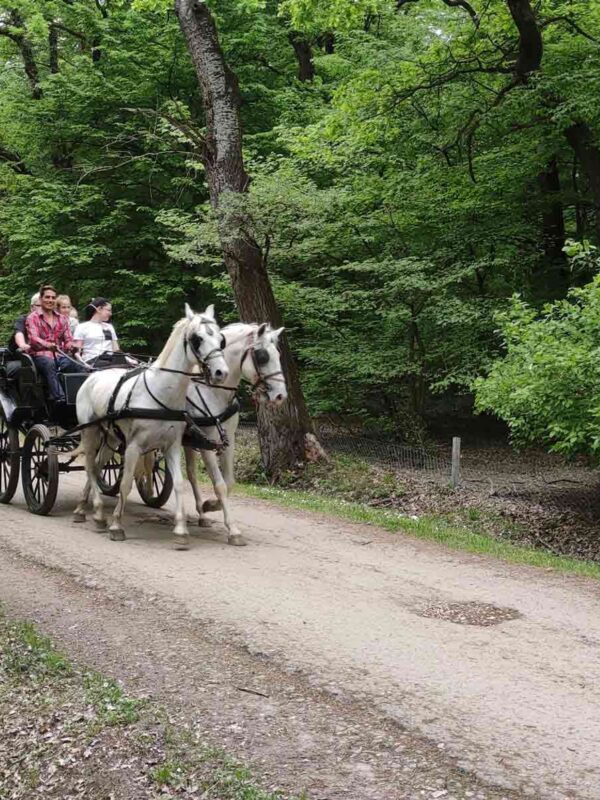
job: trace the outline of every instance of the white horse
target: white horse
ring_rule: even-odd
[[[188,401],[187,410],[191,417],[212,417],[217,419],[227,410],[242,378],[252,384],[256,401],[280,405],[287,397],[287,387],[282,371],[277,342],[283,328],[272,330],[268,324],[251,324],[235,323],[220,330],[225,339],[224,354],[229,371],[228,387],[214,387],[201,382],[190,384],[187,395]],[[217,499],[207,501],[203,504],[198,480],[196,451],[189,447],[184,447],[188,479],[193,489],[200,526],[208,527],[212,523],[205,517],[204,512],[222,509],[229,544],[241,546],[246,544],[238,528],[232,523],[228,500],[228,495],[234,485],[234,457],[235,435],[239,422],[239,412],[221,423],[229,443],[226,449],[218,456],[214,450],[201,450],[201,455],[214,488]],[[202,428],[203,433],[212,441],[219,441],[219,431],[216,426]]]
[[[113,409],[117,413],[128,408],[154,412],[157,418],[130,417],[117,420],[118,431],[125,444],[124,463],[118,501],[113,514],[109,530],[111,541],[123,541],[125,536],[121,521],[127,498],[131,490],[136,465],[141,455],[155,449],[162,449],[173,480],[176,502],[174,535],[176,549],[188,549],[189,537],[183,503],[183,478],[181,466],[181,440],[185,427],[182,413],[186,406],[186,395],[193,369],[201,365],[205,368],[211,383],[220,384],[228,378],[229,371],[221,349],[222,337],[214,318],[214,309],[211,304],[203,314],[196,314],[186,305],[186,317],[176,323],[168,340],[157,359],[148,367],[132,373],[122,369],[106,369],[92,374],[83,384],[78,393],[76,407],[79,424],[85,424],[104,417]],[[98,424],[85,428],[82,432],[81,448],[86,458],[87,483],[81,500],[74,513],[74,522],[85,521],[85,511],[90,492],[93,498],[94,520],[98,529],[106,530],[102,496],[97,483],[100,470],[110,451],[119,447],[119,435],[107,425]]]

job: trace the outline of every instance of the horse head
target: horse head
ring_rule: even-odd
[[[242,359],[242,377],[254,386],[254,396],[257,402],[265,402],[277,406],[284,402],[287,397],[287,386],[282,370],[280,353],[277,345],[279,337],[283,331],[283,327],[273,331],[268,323],[263,323],[248,336],[247,346]]]
[[[210,383],[221,384],[227,380],[229,373],[229,369],[223,355],[224,338],[214,316],[214,305],[209,305],[203,313],[195,313],[186,302],[185,311],[187,322],[184,333],[184,341],[186,349],[192,355],[191,362],[197,362],[206,372]]]

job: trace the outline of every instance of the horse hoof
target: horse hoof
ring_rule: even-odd
[[[86,514],[82,512],[75,512],[72,519],[73,523],[84,523],[86,520]]]
[[[209,528],[212,527],[212,521],[208,519],[201,517],[203,518],[199,518],[198,523],[199,527]]]
[[[206,513],[207,512],[212,512],[222,510],[221,502],[217,499],[209,499],[204,501],[202,505],[202,511]]]
[[[179,550],[189,550],[190,540],[189,534],[174,534],[174,549]]]
[[[111,541],[125,541],[126,537],[123,529],[110,529],[109,533]]]
[[[228,537],[228,544],[234,546],[246,546],[247,543],[241,534],[233,534]]]
[[[95,526],[97,531],[105,531],[107,527],[107,523],[105,519],[100,520],[98,519],[94,519]]]

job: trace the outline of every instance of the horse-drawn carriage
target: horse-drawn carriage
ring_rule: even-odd
[[[71,430],[77,426],[75,406],[78,390],[89,375],[79,372],[59,374],[66,397],[66,404],[54,405],[48,400],[45,386],[32,358],[26,354],[14,355],[8,349],[0,348],[0,503],[10,503],[17,489],[20,473],[23,491],[28,508],[32,513],[43,515],[50,513],[56,500],[60,473],[86,470],[71,454],[79,446],[80,434]],[[161,453],[156,452],[151,480],[141,478],[135,481],[142,500],[149,506],[157,508],[165,504],[172,492],[172,481]],[[112,497],[118,493],[122,469],[122,448],[113,452],[102,468],[98,482],[101,492]],[[126,367],[130,364],[124,359],[115,359],[114,366]]]

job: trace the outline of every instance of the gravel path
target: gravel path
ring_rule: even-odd
[[[448,551],[438,546],[309,513],[284,510],[258,501],[236,499],[235,514],[250,543],[246,549],[225,546],[222,526],[199,531],[189,552],[172,551],[167,516],[134,502],[129,507],[127,542],[111,543],[106,536],[69,520],[81,479],[71,475],[61,480],[60,504],[51,518],[28,515],[19,494],[11,506],[0,507],[0,599],[12,613],[32,617],[72,655],[124,681],[127,686],[168,701],[174,711],[256,768],[267,787],[307,793],[312,800],[430,798],[548,798],[597,800],[600,795],[600,588],[599,584]]]

